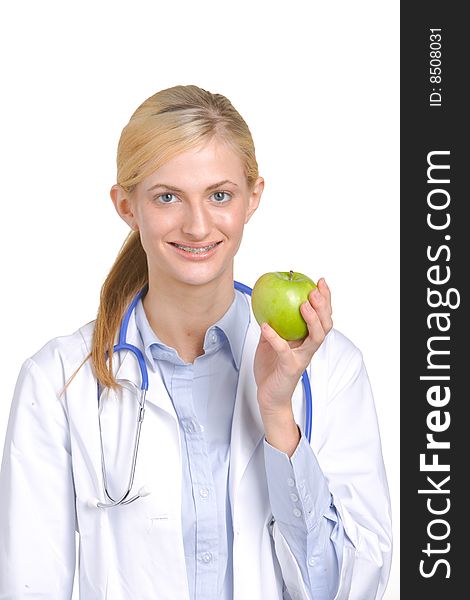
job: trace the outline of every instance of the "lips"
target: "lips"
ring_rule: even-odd
[[[182,247],[197,248],[203,248],[216,245],[221,243],[221,241],[210,241],[208,242],[197,243],[175,242],[169,242],[170,244]]]

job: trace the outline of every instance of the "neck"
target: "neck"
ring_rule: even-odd
[[[170,285],[162,285],[162,278],[149,274],[149,289],[143,301],[144,309],[151,328],[162,342],[175,349],[183,360],[190,362],[203,353],[204,336],[208,328],[220,319],[226,312],[231,305],[234,299],[233,272],[228,272],[223,281],[217,279],[204,285],[190,285],[179,282],[174,282]]]

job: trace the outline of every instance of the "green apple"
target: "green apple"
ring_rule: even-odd
[[[252,290],[252,307],[254,315],[259,325],[266,321],[283,339],[290,341],[304,339],[308,334],[308,327],[300,311],[301,304],[306,301],[311,290],[317,287],[313,280],[301,273],[291,271],[289,272],[268,272],[259,277]]]

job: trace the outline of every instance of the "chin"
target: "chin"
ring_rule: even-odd
[[[178,280],[180,283],[192,286],[203,286],[212,283],[217,280],[223,281],[226,277],[233,279],[233,269],[228,267],[221,270],[212,268],[195,268],[194,266],[183,273],[174,274],[174,279]]]

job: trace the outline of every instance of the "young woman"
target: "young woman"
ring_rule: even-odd
[[[267,324],[260,328],[252,313],[249,294],[234,287],[233,266],[245,226],[260,203],[264,182],[259,175],[252,138],[246,123],[225,97],[191,85],[168,88],[150,97],[135,111],[119,139],[116,183],[110,191],[114,206],[131,230],[102,288],[97,319],[71,335],[53,339],[23,364],[17,383],[6,436],[0,483],[0,599],[28,598],[71,599],[75,567],[75,530],[80,535],[79,572],[81,600],[219,600],[332,599],[371,600],[383,598],[391,561],[390,504],[373,399],[360,351],[332,326],[330,292],[324,278],[300,309],[308,327],[308,336],[300,342],[286,342]],[[305,402],[301,378],[304,369],[311,376],[314,418],[310,444],[304,433]]]

